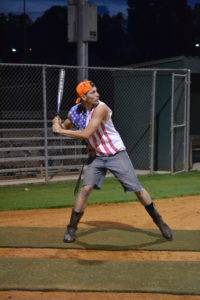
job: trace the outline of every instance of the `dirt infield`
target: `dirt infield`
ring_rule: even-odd
[[[0,248],[0,257],[15,257],[52,258],[91,260],[149,260],[163,260],[200,261],[200,252],[184,252],[144,251],[104,251],[64,249],[22,249]],[[122,227],[127,228],[156,228],[152,221],[140,203],[132,203],[98,205],[88,206],[80,223],[80,227],[109,227],[118,228]],[[192,300],[200,299],[200,296],[145,294],[105,293],[77,293],[55,292],[36,292],[14,291],[0,291],[0,300],[8,299],[23,300],[23,299],[36,300],[47,300],[74,299],[78,297],[82,300],[116,299],[125,300],[131,299],[146,300],[156,300],[160,299],[165,300],[177,300],[181,299],[188,300]],[[200,229],[200,196],[189,196],[191,197],[176,198],[157,200],[155,202],[160,212],[163,216],[166,222],[174,229]],[[63,233],[70,216],[71,208],[65,209],[52,209],[17,211],[0,212],[0,226],[44,227],[63,227]]]

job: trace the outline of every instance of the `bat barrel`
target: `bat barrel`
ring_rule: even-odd
[[[58,93],[57,98],[57,115],[59,115],[60,111],[61,103],[63,94],[64,86],[65,73],[65,69],[61,69],[60,71],[59,78]]]

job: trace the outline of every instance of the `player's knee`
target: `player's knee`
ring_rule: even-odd
[[[91,192],[92,191],[94,186],[92,185],[87,185],[83,187],[81,191],[81,192],[84,197],[88,197]]]

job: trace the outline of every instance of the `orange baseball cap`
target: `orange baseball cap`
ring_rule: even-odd
[[[79,83],[76,88],[77,95],[80,96],[76,99],[75,103],[78,104],[80,102],[83,95],[87,94],[87,92],[91,90],[94,86],[94,83],[92,81],[86,80],[84,81]]]

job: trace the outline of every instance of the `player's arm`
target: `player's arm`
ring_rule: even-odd
[[[71,129],[73,126],[73,124],[70,117],[70,115],[68,112],[68,116],[66,120],[62,123],[61,124],[62,128],[65,129]]]
[[[72,131],[74,130],[63,129],[60,125],[58,121],[57,123],[55,119],[55,122],[53,124],[53,131],[62,135],[74,138],[85,139],[89,139],[90,136],[96,131],[103,120],[107,120],[109,115],[108,107],[107,106],[103,104],[104,105],[98,105],[94,112],[91,120],[86,128],[82,130]]]

